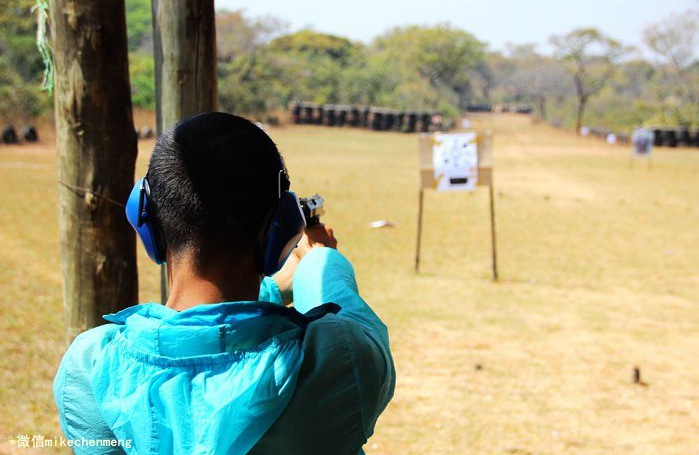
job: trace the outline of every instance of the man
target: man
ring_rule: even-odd
[[[111,323],[92,329],[77,337],[65,355],[55,379],[54,392],[63,431],[77,453],[278,454],[358,454],[372,432],[376,421],[392,396],[396,380],[385,326],[359,295],[352,266],[336,249],[337,242],[331,229],[322,225],[307,229],[287,262],[283,262],[302,234],[303,222],[296,236],[293,221],[298,204],[290,189],[285,166],[272,140],[255,125],[237,116],[209,112],[184,121],[160,137],[153,153],[145,181],[137,185],[128,206],[136,205],[130,216],[152,259],[166,260],[172,289],[166,305],[142,304],[105,317]],[[283,295],[292,296],[295,309],[283,307]],[[274,272],[283,263],[284,267],[272,278],[262,276]]]

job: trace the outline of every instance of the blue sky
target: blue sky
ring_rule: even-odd
[[[343,1],[299,0],[215,0],[216,9],[243,9],[251,16],[272,15],[287,22],[291,31],[309,27],[317,31],[334,34],[367,43],[391,27],[410,24],[427,25],[448,22],[475,35],[480,40],[488,43],[491,49],[503,50],[508,43],[518,44],[535,43],[541,52],[547,52],[547,41],[550,36],[564,34],[578,27],[594,27],[627,45],[642,47],[642,29],[674,13],[681,13],[690,9],[699,10],[699,0],[420,0],[347,0]]]

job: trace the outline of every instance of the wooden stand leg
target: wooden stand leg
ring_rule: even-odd
[[[420,188],[419,198],[418,221],[417,239],[415,261],[415,273],[419,273],[419,267],[421,244],[422,224],[423,214],[424,190]]]
[[[498,271],[497,258],[496,235],[495,213],[494,206],[494,192],[492,176],[489,187],[490,203],[491,233],[492,253],[493,280],[497,282],[499,280]]]

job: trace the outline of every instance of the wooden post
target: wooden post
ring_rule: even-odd
[[[214,0],[152,0],[153,12],[155,73],[156,93],[156,118],[158,135],[181,119],[205,112],[214,111],[217,107],[216,53]]]
[[[423,214],[424,190],[425,189],[421,188],[419,194],[418,222],[417,237],[416,251],[415,262],[415,273],[419,273],[419,267],[421,244],[422,224]]]
[[[152,0],[154,43],[156,102],[156,129],[158,135],[180,120],[201,113],[217,110],[216,50],[214,0]],[[166,266],[161,266],[161,299],[163,303],[167,300],[167,287],[168,283]]]
[[[124,0],[50,0],[51,28],[56,65],[55,106],[58,164],[58,207],[64,306],[67,317],[67,336],[70,341],[81,332],[103,322],[101,316],[135,304],[138,299],[135,234],[124,216],[124,204],[133,185],[137,145],[133,122],[128,67]]]

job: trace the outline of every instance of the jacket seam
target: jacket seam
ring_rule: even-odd
[[[66,392],[66,380],[67,378],[66,369],[63,369],[62,374],[62,379],[61,402],[61,409],[65,417],[65,421],[66,425],[65,431],[69,431],[70,424],[68,420],[68,414],[65,403],[66,402],[65,398]],[[70,438],[69,434],[64,435],[68,438]]]
[[[359,409],[359,415],[360,419],[362,436],[364,437],[365,441],[368,440],[365,429],[365,415],[364,405],[362,401],[361,387],[358,374],[357,367],[356,354],[352,346],[349,335],[349,331],[347,326],[348,322],[346,321],[342,321],[342,332],[345,343],[350,356],[352,367],[352,371]]]
[[[300,342],[300,338],[301,329],[293,329],[284,333],[273,336],[256,347],[248,349],[187,357],[180,357],[182,358],[160,356],[138,350],[136,346],[121,333],[117,333],[113,340],[119,348],[121,348],[136,361],[161,367],[193,367],[222,364],[240,361],[249,358],[258,356],[266,351],[295,342]]]

